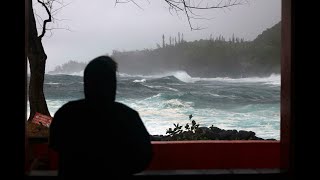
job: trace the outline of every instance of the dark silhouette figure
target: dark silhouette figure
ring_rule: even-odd
[[[49,143],[50,147],[59,153],[59,163],[58,176],[70,179],[74,179],[74,177],[83,177],[92,178],[97,177],[101,178],[113,176],[126,176],[143,171],[148,165],[152,158],[152,149],[150,141],[150,136],[145,127],[138,113],[134,110],[121,103],[115,102],[116,90],[116,78],[117,64],[110,57],[104,56],[100,56],[91,61],[84,70],[84,87],[85,99],[78,100],[69,102],[62,106],[55,114],[50,127],[50,132]]]
[[[193,116],[191,113],[189,116],[189,120],[191,120]]]

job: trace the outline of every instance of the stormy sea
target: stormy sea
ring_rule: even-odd
[[[208,127],[212,125],[226,130],[231,129],[252,131],[256,133],[256,136],[266,139],[271,138],[280,140],[280,74],[273,74],[268,77],[250,77],[234,79],[226,77],[216,78],[206,78],[192,77],[183,71],[177,71],[151,75],[133,75],[118,73],[117,101],[121,102],[138,111],[149,133],[153,135],[165,135],[167,129],[173,127],[173,123],[185,124],[190,122],[189,115],[192,114],[195,121],[202,126]],[[76,74],[45,74],[44,91],[50,113],[52,115],[66,102],[84,97],[83,90],[83,72]],[[28,116],[29,114],[29,103],[28,105]]]

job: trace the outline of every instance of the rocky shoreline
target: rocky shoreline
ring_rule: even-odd
[[[227,130],[221,129],[217,127],[211,126],[210,128],[206,127],[200,127],[198,128],[194,131],[184,131],[176,134],[170,135],[151,135],[150,137],[152,141],[168,141],[199,140],[277,140],[275,139],[264,139],[256,136],[255,133],[256,132],[240,130],[239,131],[235,130]]]
[[[255,132],[250,131],[238,130],[240,131],[234,130],[227,130],[221,129],[217,127],[212,126],[210,127],[197,127],[191,130],[191,129],[184,131],[179,128],[174,129],[170,131],[170,128],[167,132],[168,135],[150,135],[150,139],[153,141],[172,141],[195,140],[277,140],[275,139],[264,139],[256,136]],[[49,128],[31,122],[27,122],[27,129],[26,127],[28,137],[49,137]],[[178,125],[175,127],[179,127]]]

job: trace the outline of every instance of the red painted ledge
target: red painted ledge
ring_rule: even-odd
[[[215,140],[213,141],[180,141],[158,142],[152,142],[154,152],[154,156],[148,170],[163,170],[186,169],[228,169],[265,168],[280,168],[280,141],[233,141]]]
[[[152,141],[154,156],[148,170],[177,170],[181,169],[185,170],[190,169],[227,169],[276,168],[280,168],[280,141],[241,141],[208,140],[204,141]],[[42,156],[47,153],[50,163],[50,170],[56,170],[58,165],[57,160],[57,153],[52,150],[45,144],[34,144],[33,147],[38,156]]]

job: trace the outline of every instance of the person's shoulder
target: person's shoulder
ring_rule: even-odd
[[[135,111],[135,110],[128,106],[124,104],[119,102],[116,102],[114,103],[116,108],[119,109],[127,110],[131,111]]]
[[[84,104],[85,104],[85,103],[84,99],[79,99],[81,100],[76,100],[70,101],[64,104],[61,108],[71,108],[75,106],[80,106]]]
[[[116,109],[122,112],[125,112],[134,114],[138,114],[138,112],[130,107],[124,104],[119,102],[115,102],[115,105]]]
[[[76,100],[70,101],[66,103],[59,108],[57,112],[58,113],[66,112],[79,107],[84,105],[85,103],[83,99],[79,100]]]

